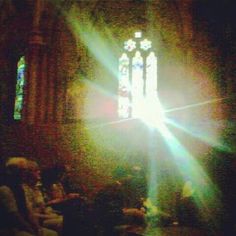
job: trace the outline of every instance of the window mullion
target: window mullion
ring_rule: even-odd
[[[146,75],[147,72],[146,65],[147,67],[146,58],[147,60],[146,55],[141,56],[143,57],[143,94],[145,98],[146,94],[146,88],[147,74]]]
[[[133,101],[132,96],[133,80],[133,60],[134,56],[131,52],[129,55],[130,62],[129,65],[129,78],[130,84],[129,99],[130,102],[129,107],[129,117],[132,117],[132,99]]]

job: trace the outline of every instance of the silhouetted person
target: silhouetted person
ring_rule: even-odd
[[[6,173],[5,184],[0,187],[0,235],[3,236],[51,236],[55,236],[58,234],[55,232],[47,229],[40,226],[38,220],[34,217],[33,212],[29,209],[24,190],[22,186],[25,180],[28,165],[28,161],[24,158],[17,158],[19,157],[9,159],[6,164]]]
[[[141,209],[141,205],[142,197],[135,191],[139,189],[138,182],[135,182],[133,174],[131,170],[121,167],[117,167],[113,173],[114,182],[106,186],[100,191],[98,193],[94,201],[94,213],[96,220],[97,227],[100,234],[106,236],[120,234],[115,227],[124,224],[138,224],[142,225],[144,222],[144,213]]]
[[[44,171],[43,177],[43,181],[45,185],[46,189],[47,197],[48,202],[47,203],[55,209],[60,211],[63,215],[64,220],[63,221],[63,236],[80,236],[78,235],[87,236],[94,235],[93,230],[93,222],[90,217],[90,209],[85,197],[84,199],[79,193],[69,192],[66,191],[72,191],[72,189],[64,188],[65,181],[67,178],[66,176],[67,172],[64,167],[60,166],[56,166],[51,168]]]

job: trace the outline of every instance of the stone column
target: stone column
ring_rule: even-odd
[[[178,3],[180,11],[180,15],[182,19],[183,34],[183,38],[184,42],[186,48],[185,49],[186,64],[189,65],[189,64],[191,65],[193,57],[192,53],[192,49],[193,31],[193,24],[192,15],[190,10],[191,8],[192,0],[181,0],[183,1],[178,1]]]
[[[15,58],[10,56],[10,54],[2,52],[1,50],[0,61],[0,112],[0,121],[4,123],[12,122],[13,120],[14,107],[15,99],[14,101],[15,95],[15,80],[16,74],[15,72],[16,60]]]
[[[28,51],[26,59],[27,63],[27,67],[26,86],[24,103],[23,114],[23,121],[33,125],[36,121],[39,122],[40,116],[40,112],[42,108],[39,106],[43,103],[38,102],[42,99],[42,94],[40,93],[41,89],[40,89],[42,77],[41,69],[42,63],[44,56],[44,52],[45,44],[43,41],[42,33],[40,30],[40,21],[43,4],[43,0],[35,0],[34,8],[33,25],[29,40]]]

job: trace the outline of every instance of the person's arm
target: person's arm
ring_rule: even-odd
[[[32,229],[34,228],[26,221],[24,219],[18,212],[11,212],[10,211],[9,216],[11,219],[12,224],[17,228],[23,231],[30,232],[28,233],[33,233],[33,234],[38,231],[36,229]]]
[[[6,216],[6,217],[12,225],[12,227],[19,228],[17,229],[23,230],[30,233],[35,233],[35,231],[32,227],[21,215],[18,210],[18,209],[14,195],[9,187],[5,186],[1,186],[3,187],[0,187],[0,203],[5,209],[7,215]]]

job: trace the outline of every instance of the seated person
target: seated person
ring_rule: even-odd
[[[193,227],[195,226],[199,226],[202,224],[201,221],[200,213],[197,206],[196,205],[194,197],[195,197],[195,189],[194,189],[192,181],[188,180],[184,182],[177,211],[177,213],[178,219],[180,224],[184,226],[189,226]]]
[[[46,205],[44,197],[42,190],[41,177],[41,172],[37,163],[33,161],[28,161],[27,166],[27,170],[26,179],[23,185],[23,189],[24,189],[28,205],[28,208],[32,209],[32,211],[35,217],[37,217],[41,225],[45,227],[53,229],[60,233],[62,229],[63,217],[62,215],[55,211],[50,207]]]
[[[145,215],[143,210],[141,201],[142,201],[141,195],[135,193],[135,189],[139,188],[137,181],[134,181],[134,176],[130,174],[130,171],[121,167],[115,169],[113,174],[114,182],[108,185],[103,189],[99,191],[94,201],[94,215],[98,229],[102,235],[116,235],[116,230],[117,226],[122,225],[143,225],[145,221]]]
[[[55,207],[61,203],[62,203],[68,200],[73,199],[81,198],[80,194],[78,193],[68,193],[66,192],[62,182],[65,177],[65,168],[61,167],[55,167],[44,170],[42,180],[45,187],[45,191],[47,196],[47,204],[52,206]]]
[[[55,202],[56,204],[57,200],[59,202],[63,200],[71,199],[72,198],[76,198],[80,197],[80,194],[78,193],[73,193],[65,191],[64,185],[63,184],[64,180],[66,177],[66,169],[62,166],[56,166],[47,169],[43,171],[42,178],[43,185],[45,186],[47,194],[48,199],[51,203]]]
[[[155,203],[154,204],[153,198],[151,201],[151,198],[145,198],[143,202],[143,206],[145,210],[145,214],[146,220],[149,226],[153,227],[161,226],[165,226],[169,225],[173,223],[173,218],[169,213],[164,211]]]
[[[0,186],[0,219],[1,217],[0,226],[0,235],[3,236],[52,236],[57,236],[57,232],[41,227],[39,223],[31,210],[28,206],[23,188],[22,186],[25,180],[26,173],[27,167],[27,161],[25,158],[17,157],[16,158],[12,158],[7,161],[5,170],[6,172],[5,181],[4,185]]]
[[[86,199],[77,193],[67,193],[64,188],[63,183],[67,173],[63,167],[54,167],[49,169],[48,169],[43,172],[43,182],[46,190],[45,190],[47,197],[47,205],[58,211],[62,212],[63,216],[63,235],[67,236],[71,236],[84,235],[82,236],[90,235],[94,235],[92,221],[90,215],[90,210],[88,205]]]

